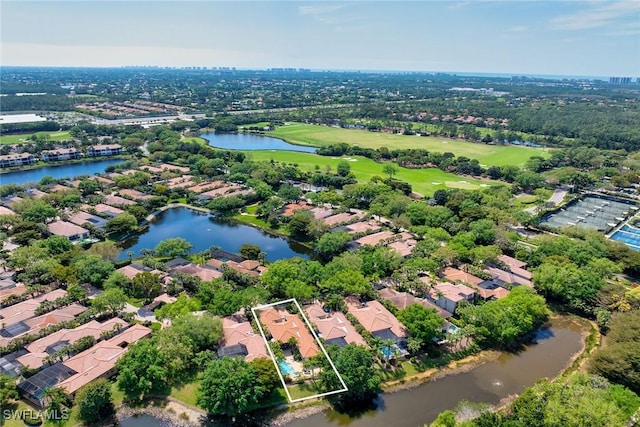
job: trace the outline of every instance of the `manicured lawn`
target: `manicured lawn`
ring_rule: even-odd
[[[312,384],[304,384],[292,385],[288,385],[287,387],[292,399],[293,400],[316,395],[322,393]]]
[[[523,165],[529,157],[536,155],[548,156],[548,151],[540,148],[489,145],[439,137],[427,137],[395,135],[384,133],[330,127],[324,126],[295,123],[279,127],[267,135],[281,138],[289,142],[303,145],[326,146],[331,144],[344,143],[372,148],[386,147],[390,149],[395,148],[399,149],[420,148],[436,152],[451,152],[458,156],[465,156],[477,160],[484,165]]]
[[[399,172],[394,178],[408,182],[413,186],[413,190],[426,196],[431,196],[437,189],[452,188],[474,189],[498,183],[494,181],[481,181],[448,173],[436,168],[418,169],[399,168]],[[325,170],[329,165],[332,171],[336,170],[337,165],[341,158],[337,157],[320,156],[315,154],[283,151],[254,151],[246,153],[255,160],[273,161],[298,164],[301,169],[311,171],[315,170],[315,165],[319,165],[321,170]],[[346,158],[350,163],[352,171],[360,182],[368,182],[374,175],[385,176],[383,172],[384,163],[379,163],[367,158],[357,156],[352,158]]]
[[[183,136],[182,141],[186,142],[197,143],[206,145],[207,143],[207,142],[204,138],[196,137],[184,137]]]
[[[35,134],[33,133],[29,133],[25,134],[21,134],[0,136],[0,144],[18,144],[27,142],[26,139],[30,136]],[[39,136],[48,135],[51,141],[56,141],[71,140],[72,138],[68,131],[55,132],[44,131],[34,133]]]
[[[179,387],[172,387],[171,389],[170,396],[183,402],[193,406],[197,406],[196,403],[197,392],[199,385],[199,380],[196,379],[192,382],[183,385]]]

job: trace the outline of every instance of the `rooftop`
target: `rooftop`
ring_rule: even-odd
[[[334,341],[340,342],[343,341],[347,344],[351,343],[366,346],[367,344],[360,334],[358,334],[352,324],[348,321],[343,313],[332,311],[327,313],[319,303],[315,303],[304,307],[310,321],[317,329],[321,337],[330,343]]]

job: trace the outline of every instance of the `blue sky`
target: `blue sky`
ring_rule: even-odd
[[[411,70],[597,76],[640,76],[640,0],[610,1],[393,1],[233,1],[56,1],[0,0],[0,64],[5,65],[85,66],[157,65],[162,66],[234,66],[243,68],[292,67],[321,69]]]

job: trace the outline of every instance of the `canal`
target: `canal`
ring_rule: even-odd
[[[362,427],[416,427],[431,423],[438,414],[448,409],[452,409],[462,400],[487,403],[494,405],[507,396],[520,393],[527,387],[534,385],[539,378],[557,376],[567,365],[575,354],[580,351],[583,345],[581,336],[583,328],[567,318],[556,318],[551,322],[550,326],[539,330],[534,342],[516,354],[502,354],[497,360],[483,364],[466,372],[449,375],[413,388],[387,394],[380,395],[377,407],[357,417],[352,417],[330,410],[288,423],[286,427],[320,427],[339,426]]]

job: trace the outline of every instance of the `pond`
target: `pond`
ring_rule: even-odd
[[[316,147],[312,147],[292,144],[281,139],[265,136],[247,133],[208,133],[199,135],[208,141],[209,145],[213,147],[231,150],[264,150],[291,151],[308,152],[312,153],[316,151]]]
[[[82,175],[93,175],[96,173],[103,173],[108,166],[123,162],[123,159],[103,159],[105,160],[89,161],[59,165],[44,166],[39,168],[9,172],[0,174],[0,185],[12,184],[23,185],[29,182],[38,182],[43,178],[47,176],[53,177],[54,179],[71,178]]]
[[[217,246],[226,251],[237,253],[243,244],[250,243],[259,246],[266,255],[268,262],[297,256],[308,259],[311,251],[305,247],[295,242],[282,237],[274,236],[253,227],[214,217],[206,213],[202,213],[183,207],[174,207],[160,213],[151,221],[146,231],[139,235],[121,242],[120,245],[123,249],[119,256],[120,260],[128,257],[127,252],[133,251],[135,257],[140,256],[140,249],[152,249],[162,240],[175,237],[181,237],[189,241],[193,246],[192,252],[198,252],[203,251],[213,246]]]
[[[467,372],[447,376],[418,386],[414,388],[388,394],[381,394],[378,400],[376,409],[368,411],[358,417],[353,417],[330,410],[288,423],[287,427],[320,427],[337,426],[368,427],[416,427],[431,423],[440,412],[453,408],[462,400],[495,404],[507,396],[520,393],[527,387],[534,385],[538,378],[557,376],[582,346],[581,327],[566,318],[554,319],[549,328],[540,329],[533,344],[516,354],[502,354],[497,360],[483,364]]]

